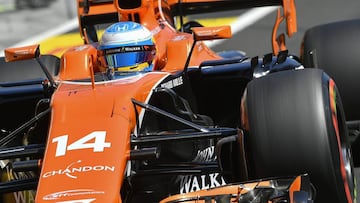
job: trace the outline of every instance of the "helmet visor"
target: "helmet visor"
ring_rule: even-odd
[[[101,59],[105,66],[113,68],[117,68],[120,71],[122,67],[129,67],[144,63],[145,62],[151,63],[154,57],[155,53],[155,51],[154,46],[138,46],[134,47],[123,47],[112,49],[104,50]]]

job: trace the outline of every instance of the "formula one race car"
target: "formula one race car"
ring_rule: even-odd
[[[323,70],[323,63],[309,64],[314,59],[321,63],[316,34],[306,33],[302,57],[291,56],[287,52],[283,34],[276,36],[280,22],[285,22],[288,36],[296,32],[296,13],[294,0],[182,0],[78,0],[79,30],[85,44],[68,49],[60,58],[52,55],[41,55],[39,45],[5,49],[5,57],[0,60],[0,110],[2,114],[0,129],[0,159],[1,175],[0,190],[2,202],[114,203],[123,202],[270,202],[274,203],[323,202],[356,202],[356,183],[353,171],[354,167],[351,151],[350,133],[345,111],[334,79]],[[279,10],[273,33],[273,52],[260,57],[249,57],[236,50],[215,53],[203,41],[230,38],[232,33],[229,26],[205,27],[194,21],[184,22],[184,15],[271,5],[279,5]],[[354,115],[353,120],[360,119]]]

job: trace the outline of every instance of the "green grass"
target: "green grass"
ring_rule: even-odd
[[[14,8],[13,6],[5,5],[1,5],[0,3],[0,13],[3,12],[11,10],[15,9]]]

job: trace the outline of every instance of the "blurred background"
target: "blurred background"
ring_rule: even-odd
[[[20,45],[25,43],[37,42],[61,34],[68,31],[68,29],[73,28],[77,26],[77,21],[73,21],[76,17],[76,0],[0,0],[0,51],[9,46]],[[64,25],[68,25],[68,27],[64,27]]]
[[[42,42],[42,52],[48,52],[58,46],[71,46],[71,44],[82,43],[77,28],[76,0],[0,0],[0,55],[3,55],[3,48]],[[251,23],[249,23],[249,18],[242,17],[249,11],[237,11],[213,13],[188,17],[198,19],[202,24],[207,25],[235,24],[243,28],[233,30],[233,38],[213,45],[212,47],[215,51],[228,50],[241,50],[245,52],[250,56],[262,55],[271,52],[271,34],[276,15],[276,9],[272,9],[265,12],[255,9],[258,17],[250,17]],[[356,18],[360,18],[360,0],[295,0],[297,9],[298,31],[292,38],[286,40],[290,52],[298,56],[303,34],[309,28],[320,24]]]
[[[6,4],[10,5],[7,7],[10,8],[18,9],[32,8],[37,8],[49,6],[54,0],[47,0],[49,1],[43,0],[14,0],[12,1],[3,1],[5,7]]]

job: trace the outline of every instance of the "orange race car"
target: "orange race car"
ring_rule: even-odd
[[[291,36],[296,30],[296,13],[294,0],[116,0],[78,0],[79,30],[85,44],[70,48],[59,58],[52,55],[41,55],[39,45],[5,49],[5,57],[0,60],[0,108],[2,113],[0,141],[0,159],[1,175],[0,190],[2,202],[71,203],[167,202],[270,202],[274,203],[325,202],[356,202],[356,184],[345,116],[338,90],[333,79],[319,68],[304,68],[302,61],[309,55],[308,44],[315,44],[305,40],[302,58],[291,55],[286,51],[285,34],[276,35],[281,23],[286,23],[286,35]],[[279,10],[272,37],[273,52],[260,57],[249,57],[236,50],[215,53],[203,41],[230,38],[232,33],[229,26],[205,27],[194,21],[184,22],[184,16],[193,14],[272,5],[279,5]]]

